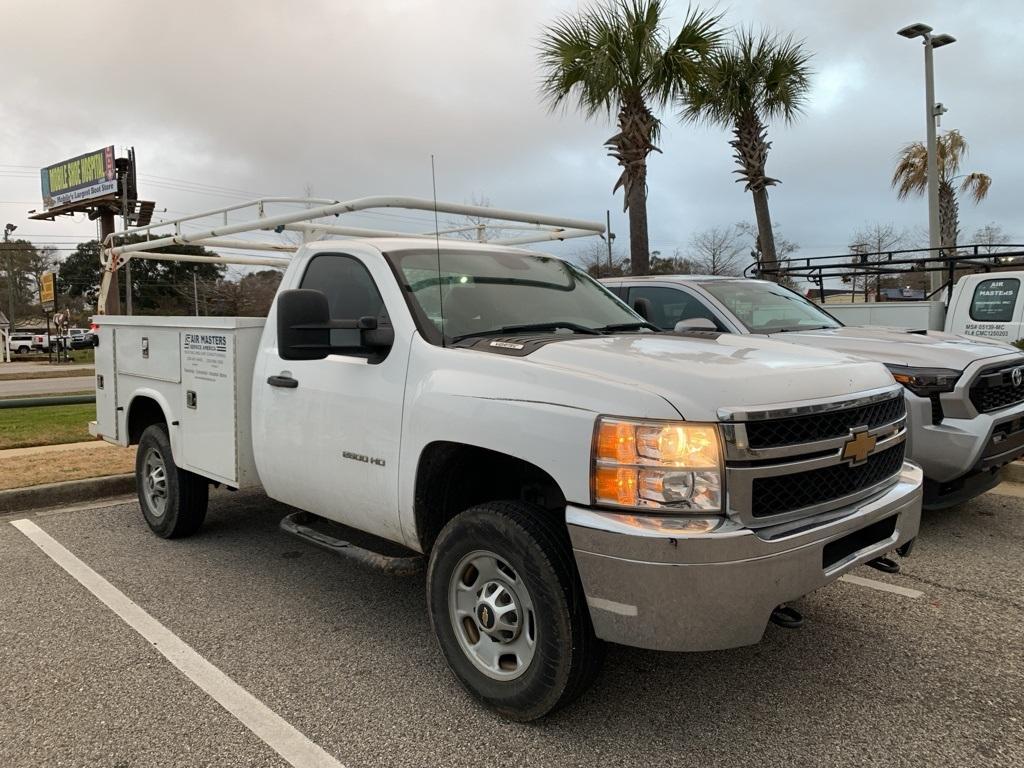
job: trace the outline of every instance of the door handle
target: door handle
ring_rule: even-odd
[[[298,381],[290,376],[276,375],[268,376],[267,383],[272,386],[287,388],[298,388]]]

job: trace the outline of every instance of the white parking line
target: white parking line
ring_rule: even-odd
[[[849,574],[844,574],[838,579],[841,581],[886,592],[892,593],[914,599],[921,598],[925,593],[920,591],[869,579]]]
[[[33,522],[25,518],[10,522],[56,563],[114,612],[191,680],[290,764],[296,768],[345,768],[341,763],[305,736],[204,658]]]

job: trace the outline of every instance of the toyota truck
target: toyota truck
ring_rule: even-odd
[[[116,445],[137,445],[136,479],[142,516],[155,535],[171,539],[197,533],[207,513],[210,486],[254,488],[294,508],[281,527],[306,541],[375,566],[406,573],[424,564],[429,617],[441,652],[459,682],[488,705],[514,720],[534,720],[581,695],[601,665],[603,642],[684,653],[757,644],[776,609],[836,580],[852,568],[909,544],[919,529],[922,472],[905,458],[906,424],[903,390],[880,363],[749,335],[702,336],[656,330],[604,287],[567,262],[514,244],[567,237],[602,225],[407,198],[369,198],[292,212],[165,238],[140,227],[151,241],[105,246],[104,291],[127,258],[172,257],[146,250],[192,242],[219,248],[270,247],[229,237],[244,230],[300,230],[309,238],[293,250],[267,318],[96,316],[97,417],[90,430]],[[399,204],[405,208],[510,220],[548,229],[485,243],[417,237],[366,236],[366,230],[322,223],[325,216]],[[233,256],[241,264],[270,264],[275,257]]]
[[[908,426],[907,454],[925,472],[924,509],[946,508],[965,502],[1000,483],[1002,467],[1024,454],[1024,355],[1016,347],[990,339],[968,338],[935,331],[846,326],[805,297],[774,282],[722,276],[673,276],[612,278],[603,282],[659,328],[682,328],[768,337],[806,346],[839,351],[884,363],[904,389]]]

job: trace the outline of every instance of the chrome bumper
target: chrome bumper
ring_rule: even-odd
[[[916,465],[905,463],[896,484],[868,499],[807,521],[753,530],[728,522],[722,530],[693,535],[666,518],[610,513],[569,505],[565,513],[575,556],[596,634],[603,639],[626,645],[666,651],[707,651],[753,644],[760,640],[775,606],[800,597],[835,580],[846,571],[899,546],[916,536],[920,521],[923,473]],[[894,517],[894,528],[879,539],[858,540],[853,534]],[[835,561],[829,559],[835,551],[843,551],[856,547]]]

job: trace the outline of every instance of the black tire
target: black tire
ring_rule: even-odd
[[[28,354],[30,350],[29,347],[24,346],[20,346],[17,350],[18,354]]]
[[[209,484],[206,479],[193,473],[178,468],[174,461],[166,425],[161,423],[149,426],[143,433],[139,442],[136,459],[136,484],[140,506],[147,524],[154,533],[164,538],[182,538],[196,533],[201,527],[207,513]],[[157,495],[148,484],[150,470],[159,463],[164,468],[163,503],[154,500]]]
[[[590,685],[600,668],[604,654],[604,644],[595,637],[563,518],[550,511],[521,502],[490,502],[464,511],[445,526],[432,548],[427,576],[428,606],[433,630],[450,668],[465,688],[493,709],[514,720],[528,721],[540,718],[573,701]],[[491,552],[511,566],[528,591],[532,602],[536,636],[532,660],[518,678],[498,681],[481,671],[461,645],[449,606],[449,590],[456,570],[468,555],[481,550]]]

